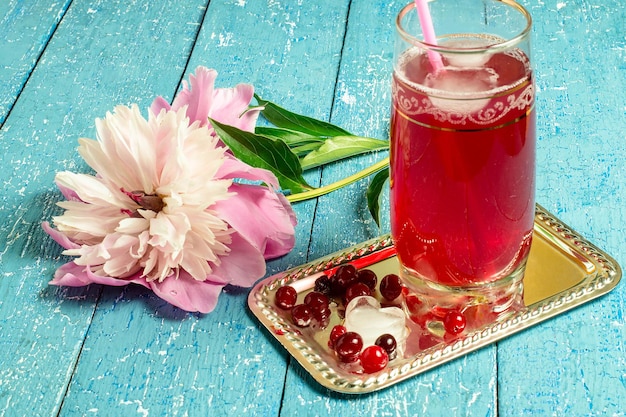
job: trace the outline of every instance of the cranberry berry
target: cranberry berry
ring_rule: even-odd
[[[363,341],[360,335],[355,332],[347,332],[339,337],[335,343],[335,351],[340,361],[347,363],[356,362],[359,358],[359,356],[363,347]]]
[[[347,288],[357,281],[357,270],[355,266],[350,264],[346,264],[340,266],[336,271],[331,280],[331,288],[334,294],[340,296],[344,294]]]
[[[362,283],[368,286],[371,291],[373,291],[376,289],[377,281],[377,276],[372,270],[368,269],[360,269],[357,274],[357,280]]]
[[[394,300],[401,295],[403,286],[401,281],[398,275],[394,274],[388,274],[382,278],[380,285],[380,293],[386,300],[390,301]]]
[[[291,311],[293,323],[299,327],[307,327],[310,325],[313,318],[313,313],[310,307],[305,304],[299,304],[294,306]]]
[[[347,333],[347,328],[342,325],[335,325],[331,330],[328,344],[331,349],[335,349],[334,348],[338,339],[342,336]]]
[[[315,309],[329,308],[329,301],[328,297],[324,294],[316,291],[312,291],[305,296],[304,300],[304,304],[306,304],[312,308]]]
[[[316,329],[325,329],[330,322],[331,312],[330,308],[325,307],[318,308],[312,309],[312,320],[311,325]]]
[[[383,334],[376,339],[375,344],[377,346],[379,346],[385,350],[390,360],[396,359],[397,351],[396,353],[397,348],[397,344],[396,340],[394,336],[390,334]]]
[[[281,287],[276,291],[275,298],[275,305],[282,309],[288,310],[294,307],[296,303],[297,297],[297,291],[292,287],[287,285]]]
[[[360,356],[360,361],[364,371],[369,374],[377,372],[385,368],[389,361],[388,355],[386,351],[381,347],[376,345],[372,345],[363,350]]]
[[[465,316],[461,313],[455,310],[451,310],[444,316],[443,320],[443,324],[446,331],[451,334],[456,335],[460,333],[465,329],[466,325],[466,320]]]
[[[353,299],[359,296],[370,296],[371,292],[370,288],[365,284],[360,282],[356,282],[356,283],[347,288],[344,297],[344,303],[346,306]]]

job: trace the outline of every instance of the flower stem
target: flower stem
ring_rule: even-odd
[[[385,168],[389,165],[389,157],[388,157],[367,168],[341,180],[312,190],[285,196],[292,203],[318,197],[326,194],[346,186],[375,173]]]

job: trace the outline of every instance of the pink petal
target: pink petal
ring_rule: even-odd
[[[169,111],[171,108],[170,104],[162,97],[158,96],[153,102],[150,108],[150,109],[154,115],[158,115],[159,114],[161,110],[166,109],[164,110]]]
[[[79,197],[75,190],[72,189],[63,185],[58,182],[56,182],[57,187],[65,198],[66,200],[71,201],[82,201]]]
[[[221,263],[218,265],[212,265],[214,269],[209,279],[225,284],[230,284],[242,287],[251,287],[257,280],[265,275],[266,269],[265,259],[262,254],[256,246],[238,233],[231,233],[232,241],[230,245],[231,251],[228,255],[220,258]]]
[[[189,76],[191,87],[185,82],[183,82],[183,90],[178,93],[173,102],[172,109],[177,110],[184,106],[188,106],[186,112],[191,122],[199,121],[201,126],[208,125],[208,118],[213,105],[214,89],[214,85],[217,75],[216,71],[202,66],[198,66],[194,74]]]
[[[234,126],[242,130],[250,132],[254,132],[256,124],[262,108],[256,108],[247,110],[243,114],[238,117],[240,118],[233,120],[233,126]]]
[[[219,217],[224,220],[240,234],[262,252],[265,259],[269,259],[284,255],[293,248],[295,241],[294,232],[295,234],[296,217],[290,205],[283,196],[272,191],[266,187],[235,183],[228,189],[238,194],[227,200],[221,201],[212,207],[219,213]]]
[[[254,86],[247,84],[240,84],[233,88],[224,88],[215,90],[213,96],[213,100],[209,116],[223,124],[231,125],[247,131],[254,131],[254,127],[258,118],[259,110],[254,110],[246,111],[254,95]]]
[[[50,226],[49,222],[42,222],[41,226],[44,230],[49,235],[61,246],[66,249],[77,249],[81,246],[73,242],[64,234],[55,229]]]
[[[213,282],[209,280],[201,281],[196,280],[184,271],[181,271],[178,278],[169,277],[162,282],[153,281],[148,283],[149,287],[153,290],[155,294],[164,300],[184,310],[191,312],[209,313],[215,308],[220,294],[224,285]]]
[[[139,278],[137,273],[133,279],[119,279],[106,276],[100,276],[91,272],[89,266],[78,265],[73,262],[69,262],[57,269],[53,280],[49,284],[54,285],[75,287],[88,285],[93,283],[114,286],[124,286],[130,283],[136,283],[148,287],[145,279]]]
[[[73,261],[59,268],[55,274],[55,278],[49,283],[53,285],[74,287],[85,286],[91,284],[100,284],[112,286],[124,286],[132,283],[141,285],[150,289],[160,298],[186,311],[208,313],[214,309],[219,295],[224,285],[210,281],[197,281],[184,271],[180,272],[179,278],[169,277],[160,283],[156,281],[148,282],[137,275],[132,279],[119,279],[93,274],[88,267],[76,265]]]
[[[216,174],[216,178],[225,179],[243,179],[253,181],[261,181],[275,188],[278,187],[278,181],[274,174],[271,171],[260,168],[256,168],[249,165],[236,158],[231,154],[227,153],[224,162]]]

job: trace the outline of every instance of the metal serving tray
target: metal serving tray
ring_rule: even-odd
[[[274,306],[274,293],[280,286],[288,284],[297,289],[300,303],[306,293],[313,288],[315,280],[323,274],[328,275],[341,264],[352,263],[358,268],[366,267],[375,271],[380,278],[389,273],[398,273],[399,268],[390,236],[383,236],[267,278],[258,283],[250,292],[248,302],[250,309],[265,327],[310,374],[323,386],[338,392],[357,394],[370,392],[387,387],[506,337],[603,295],[615,287],[621,278],[621,269],[615,260],[589,242],[540,206],[537,205],[534,228],[534,237],[525,277],[524,309],[504,321],[488,325],[450,343],[441,343],[430,348],[390,362],[386,369],[374,374],[354,373],[342,367],[327,345],[330,328],[340,320],[335,313],[329,326],[324,330],[318,331],[308,328],[298,328],[291,323],[290,314]]]

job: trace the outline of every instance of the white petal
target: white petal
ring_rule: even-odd
[[[105,118],[96,120],[99,150],[94,148],[93,141],[82,139],[80,143],[79,151],[88,164],[93,168],[104,178],[129,191],[141,190],[149,194],[153,193],[156,178],[155,147],[155,135],[147,120],[142,117],[137,106],[133,104],[132,108],[121,106],[116,106],[114,114],[108,113]]]
[[[115,229],[117,233],[133,235],[138,235],[142,232],[148,229],[150,223],[148,219],[142,218],[128,218],[120,220],[118,227]]]
[[[114,194],[100,179],[90,175],[73,173],[66,171],[56,173],[55,180],[58,184],[74,191],[83,202],[94,204],[100,206],[108,206],[113,205],[119,207],[125,207],[125,202],[120,199],[118,194]]]

